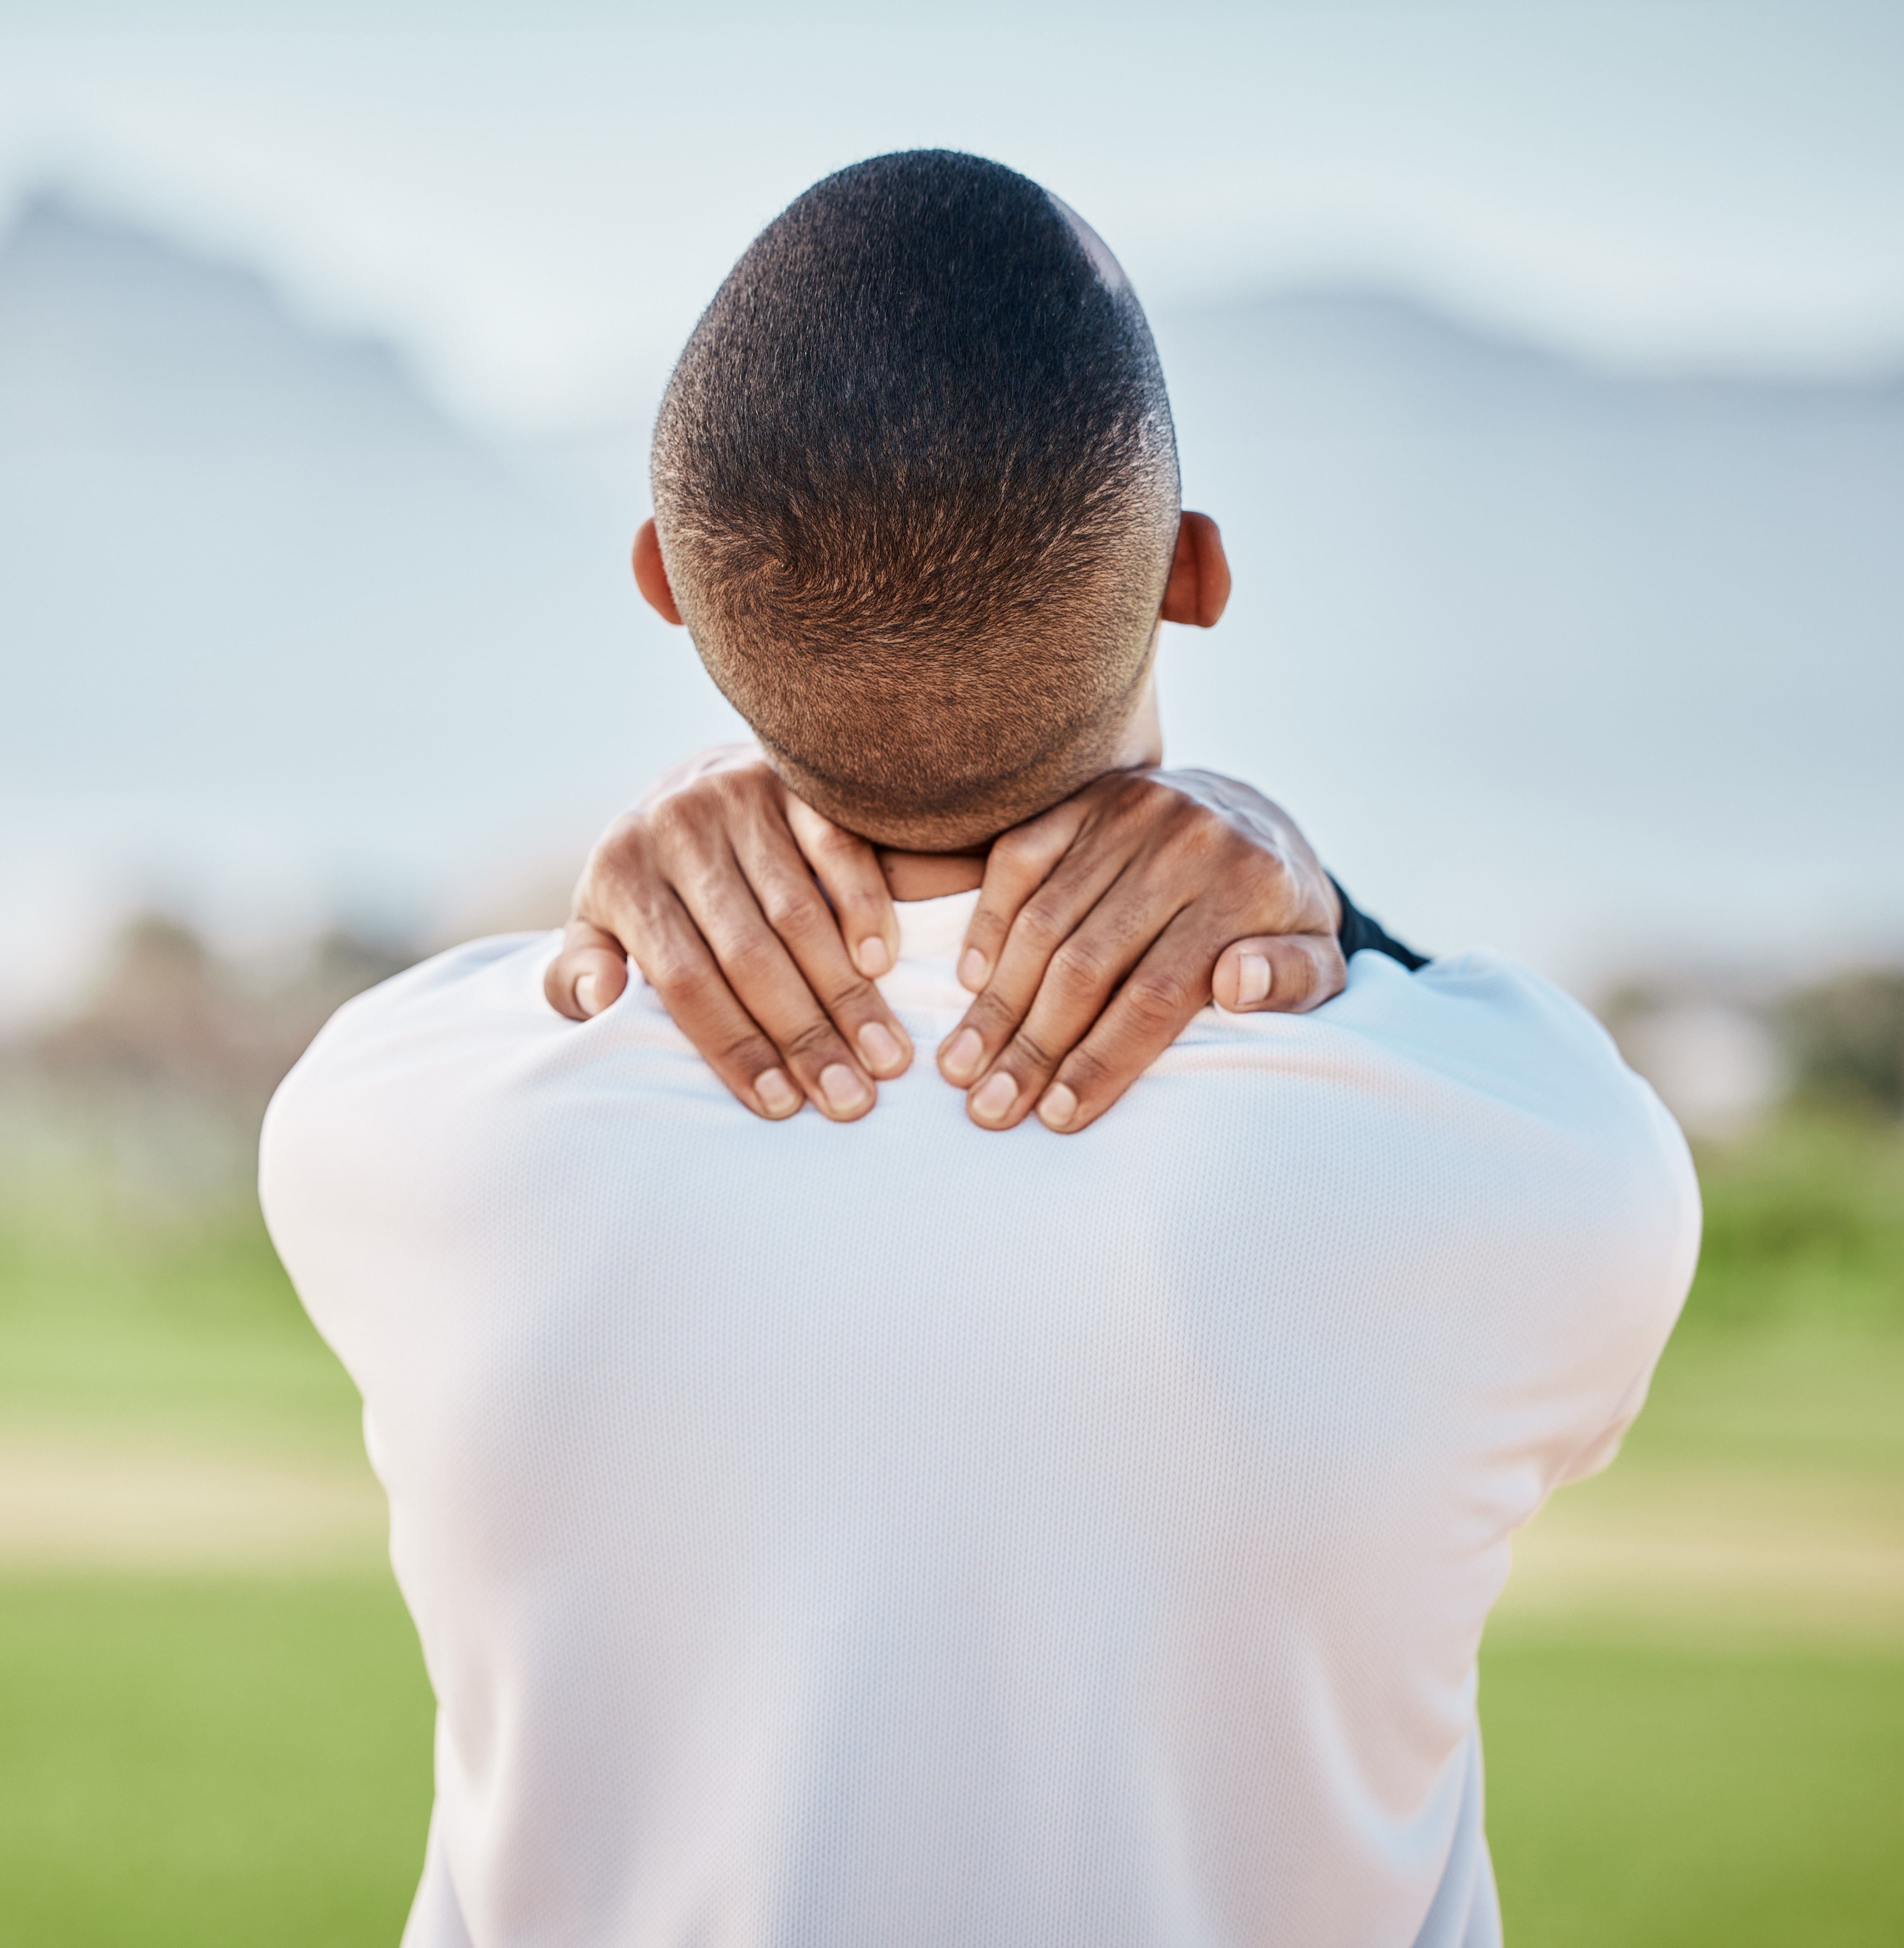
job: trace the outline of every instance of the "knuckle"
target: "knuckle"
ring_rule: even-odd
[[[828,1022],[818,1019],[796,1031],[785,1042],[785,1053],[790,1059],[801,1062],[812,1062],[824,1056],[841,1053],[837,1036]]]
[[[1134,1025],[1147,1033],[1163,1031],[1173,1034],[1194,1013],[1198,1004],[1187,983],[1179,975],[1160,971],[1140,974],[1125,985],[1122,997]]]
[[[1220,865],[1239,864],[1247,848],[1240,836],[1221,816],[1200,806],[1186,804],[1173,821],[1170,836],[1173,851],[1192,867],[1206,872]]]
[[[1074,935],[1065,941],[1053,956],[1048,978],[1054,979],[1061,988],[1073,994],[1095,994],[1107,989],[1115,978],[1116,969],[1102,949]]]
[[[641,960],[641,971],[651,985],[664,997],[700,984],[706,973],[705,964],[699,956],[676,945],[663,943],[645,951]]]
[[[809,937],[817,926],[820,916],[819,901],[811,889],[775,875],[759,892],[763,914],[775,932],[784,938]]]
[[[1278,839],[1272,833],[1256,827],[1245,831],[1232,828],[1239,850],[1251,861],[1253,870],[1261,876],[1281,883],[1294,878],[1291,861]]]
[[[1009,830],[994,841],[991,851],[1002,864],[1017,873],[1032,869],[1041,863],[1045,847],[1040,835],[1031,827],[1019,827]]]
[[[585,864],[578,889],[579,897],[607,890],[611,893],[630,886],[638,886],[658,876],[654,835],[645,825],[632,824],[607,833],[591,852]]]
[[[977,997],[967,1010],[964,1025],[974,1030],[986,1048],[994,1047],[1008,1034],[1017,1022],[1017,1013],[989,990]]]
[[[1033,1034],[1022,1030],[1013,1036],[1006,1053],[1000,1060],[1019,1074],[1022,1081],[1026,1073],[1039,1074],[1047,1072],[1055,1066],[1056,1055]]]
[[[1171,833],[1194,828],[1209,818],[1207,809],[1175,782],[1156,777],[1145,777],[1136,781],[1141,788],[1132,794],[1126,811],[1129,817],[1147,826],[1158,826]]]
[[[1035,899],[1021,911],[1011,930],[1018,944],[1047,962],[1067,938],[1067,929],[1061,917],[1050,904]]]
[[[850,976],[829,984],[817,995],[822,1003],[832,1014],[861,1011],[877,1000],[873,984],[858,976]]]
[[[1005,937],[1007,929],[1005,918],[997,910],[981,904],[975,911],[967,929],[967,944],[977,946],[986,953],[988,960],[996,960],[998,948]]]
[[[735,981],[765,985],[780,972],[781,953],[775,937],[764,929],[750,929],[741,934],[721,956],[723,966]]]
[[[1112,1069],[1101,1053],[1088,1044],[1073,1052],[1064,1065],[1059,1078],[1076,1093],[1081,1105],[1089,1105],[1112,1081]]]
[[[812,851],[835,860],[856,859],[865,848],[865,842],[827,820],[814,824],[806,830],[806,843]]]
[[[780,1057],[770,1044],[751,1027],[735,1031],[717,1044],[712,1056],[716,1064],[750,1078],[779,1064]]]
[[[662,799],[642,816],[646,836],[664,846],[675,843],[690,830],[693,822],[691,805],[686,790]]]
[[[1245,841],[1238,867],[1243,891],[1254,907],[1283,915],[1300,906],[1302,892],[1285,861]]]

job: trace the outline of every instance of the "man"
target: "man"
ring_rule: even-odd
[[[1555,1485],[1604,1463],[1639,1404],[1691,1273],[1697,1199],[1679,1133],[1588,1016],[1527,973],[1486,954],[1423,968],[1359,954],[1340,998],[1309,1015],[1198,1016],[1113,1113],[1065,1137],[1045,1118],[999,1137],[929,1075],[900,1075],[865,1121],[759,1120],[738,1105],[643,985],[576,1027],[544,1004],[549,940],[458,949],[349,1004],[285,1083],[266,1123],[261,1182],[273,1234],[309,1309],[362,1389],[371,1454],[391,1498],[393,1557],[438,1694],[437,1797],[412,1948],[526,1943],[1052,1944],[1489,1944],[1499,1932],[1482,1823],[1474,1658],[1518,1528]],[[1174,454],[1142,313],[1101,244],[1034,184],[969,157],[883,157],[819,184],[756,239],[703,319],[672,380],[657,432],[651,597],[676,606],[786,786],[837,828],[893,848],[898,936],[881,1002],[946,1066],[968,999],[956,969],[976,897],[935,887],[994,836],[1160,754],[1149,678],[1158,617],[1186,598]]]

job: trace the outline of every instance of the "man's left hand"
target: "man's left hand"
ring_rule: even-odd
[[[1010,1128],[1034,1109],[1048,1128],[1080,1131],[1110,1106],[1211,998],[1231,1012],[1306,1012],[1341,991],[1346,969],[1337,937],[1341,910],[1333,886],[1298,829],[1277,806],[1248,786],[1208,772],[1148,770],[1110,773],[994,842],[958,969],[961,982],[979,997],[938,1053],[941,1074],[967,1090],[972,1118],[988,1128]]]

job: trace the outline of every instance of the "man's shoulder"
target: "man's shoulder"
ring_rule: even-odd
[[[261,1167],[266,1184],[304,1168],[325,1150],[393,1148],[423,1131],[466,1127],[495,1097],[497,1075],[579,1031],[548,1006],[541,993],[542,974],[559,945],[559,935],[545,932],[480,938],[442,951],[350,999],[331,1017],[281,1083],[266,1112],[261,1140]]]
[[[1272,1091],[1243,1079],[1225,1089],[1266,1105],[1270,1094],[1297,1100],[1294,1121],[1328,1153],[1353,1159],[1397,1146],[1418,1159],[1421,1170],[1459,1169],[1485,1174],[1516,1199],[1575,1203],[1587,1183],[1607,1209],[1637,1201],[1660,1208],[1674,1228],[1697,1223],[1697,1186],[1682,1134],[1651,1087],[1626,1066],[1608,1033],[1587,1009],[1548,980],[1499,952],[1481,948],[1411,972],[1383,956],[1357,955],[1343,994],[1308,1016],[1227,1016],[1208,1010],[1157,1066],[1160,1076],[1264,1071],[1283,1079]],[[1190,1121],[1194,1105],[1185,1103],[1179,1119]]]
[[[561,942],[554,932],[539,932],[490,936],[464,942],[437,953],[353,997],[338,1009],[312,1042],[306,1057],[331,1058],[367,1043],[484,1019],[532,1020],[535,1012],[529,1003],[540,1001],[541,973]]]
[[[539,1093],[596,1073],[637,1084],[660,1060],[674,1085],[685,1063],[704,1067],[646,985],[634,979],[618,1003],[590,1022],[576,1023],[558,1014],[544,998],[543,975],[561,944],[561,935],[547,931],[478,938],[439,953],[346,1002],[324,1025],[280,1086],[267,1113],[264,1133],[266,1155],[288,1128],[321,1128],[343,1134],[362,1122],[450,1137],[460,1128],[470,1136],[514,1115]],[[710,1090],[725,1097],[708,1071]]]
[[[1607,1031],[1584,1007],[1541,976],[1492,949],[1482,948],[1437,960],[1413,972],[1383,955],[1355,956],[1343,992],[1311,1014],[1232,1016],[1207,1009],[1164,1058],[1160,1068],[1281,1066],[1298,1060],[1347,1078],[1374,1065],[1393,1073],[1514,1102],[1530,1109],[1612,1098],[1629,1103],[1646,1101],[1651,1093],[1625,1065]]]
[[[480,1066],[489,1056],[509,1061],[539,1050],[594,1050],[603,1038],[590,1031],[613,1018],[625,1038],[632,1016],[642,1016],[659,1041],[686,1047],[639,981],[631,981],[628,1001],[589,1024],[570,1022],[548,1004],[542,991],[543,973],[561,944],[559,933],[542,932],[482,938],[443,951],[353,997],[339,1008],[314,1039],[280,1091],[292,1097],[314,1086],[386,1079],[406,1085],[418,1084],[433,1066]]]

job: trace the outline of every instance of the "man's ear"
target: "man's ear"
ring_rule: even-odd
[[[1187,511],[1182,513],[1173,561],[1163,598],[1160,617],[1166,622],[1204,628],[1213,627],[1222,615],[1231,591],[1232,579],[1216,523],[1205,514]]]
[[[655,520],[651,517],[642,522],[635,538],[632,552],[633,572],[638,590],[650,606],[667,622],[679,626],[683,620],[671,589],[660,548]]]

